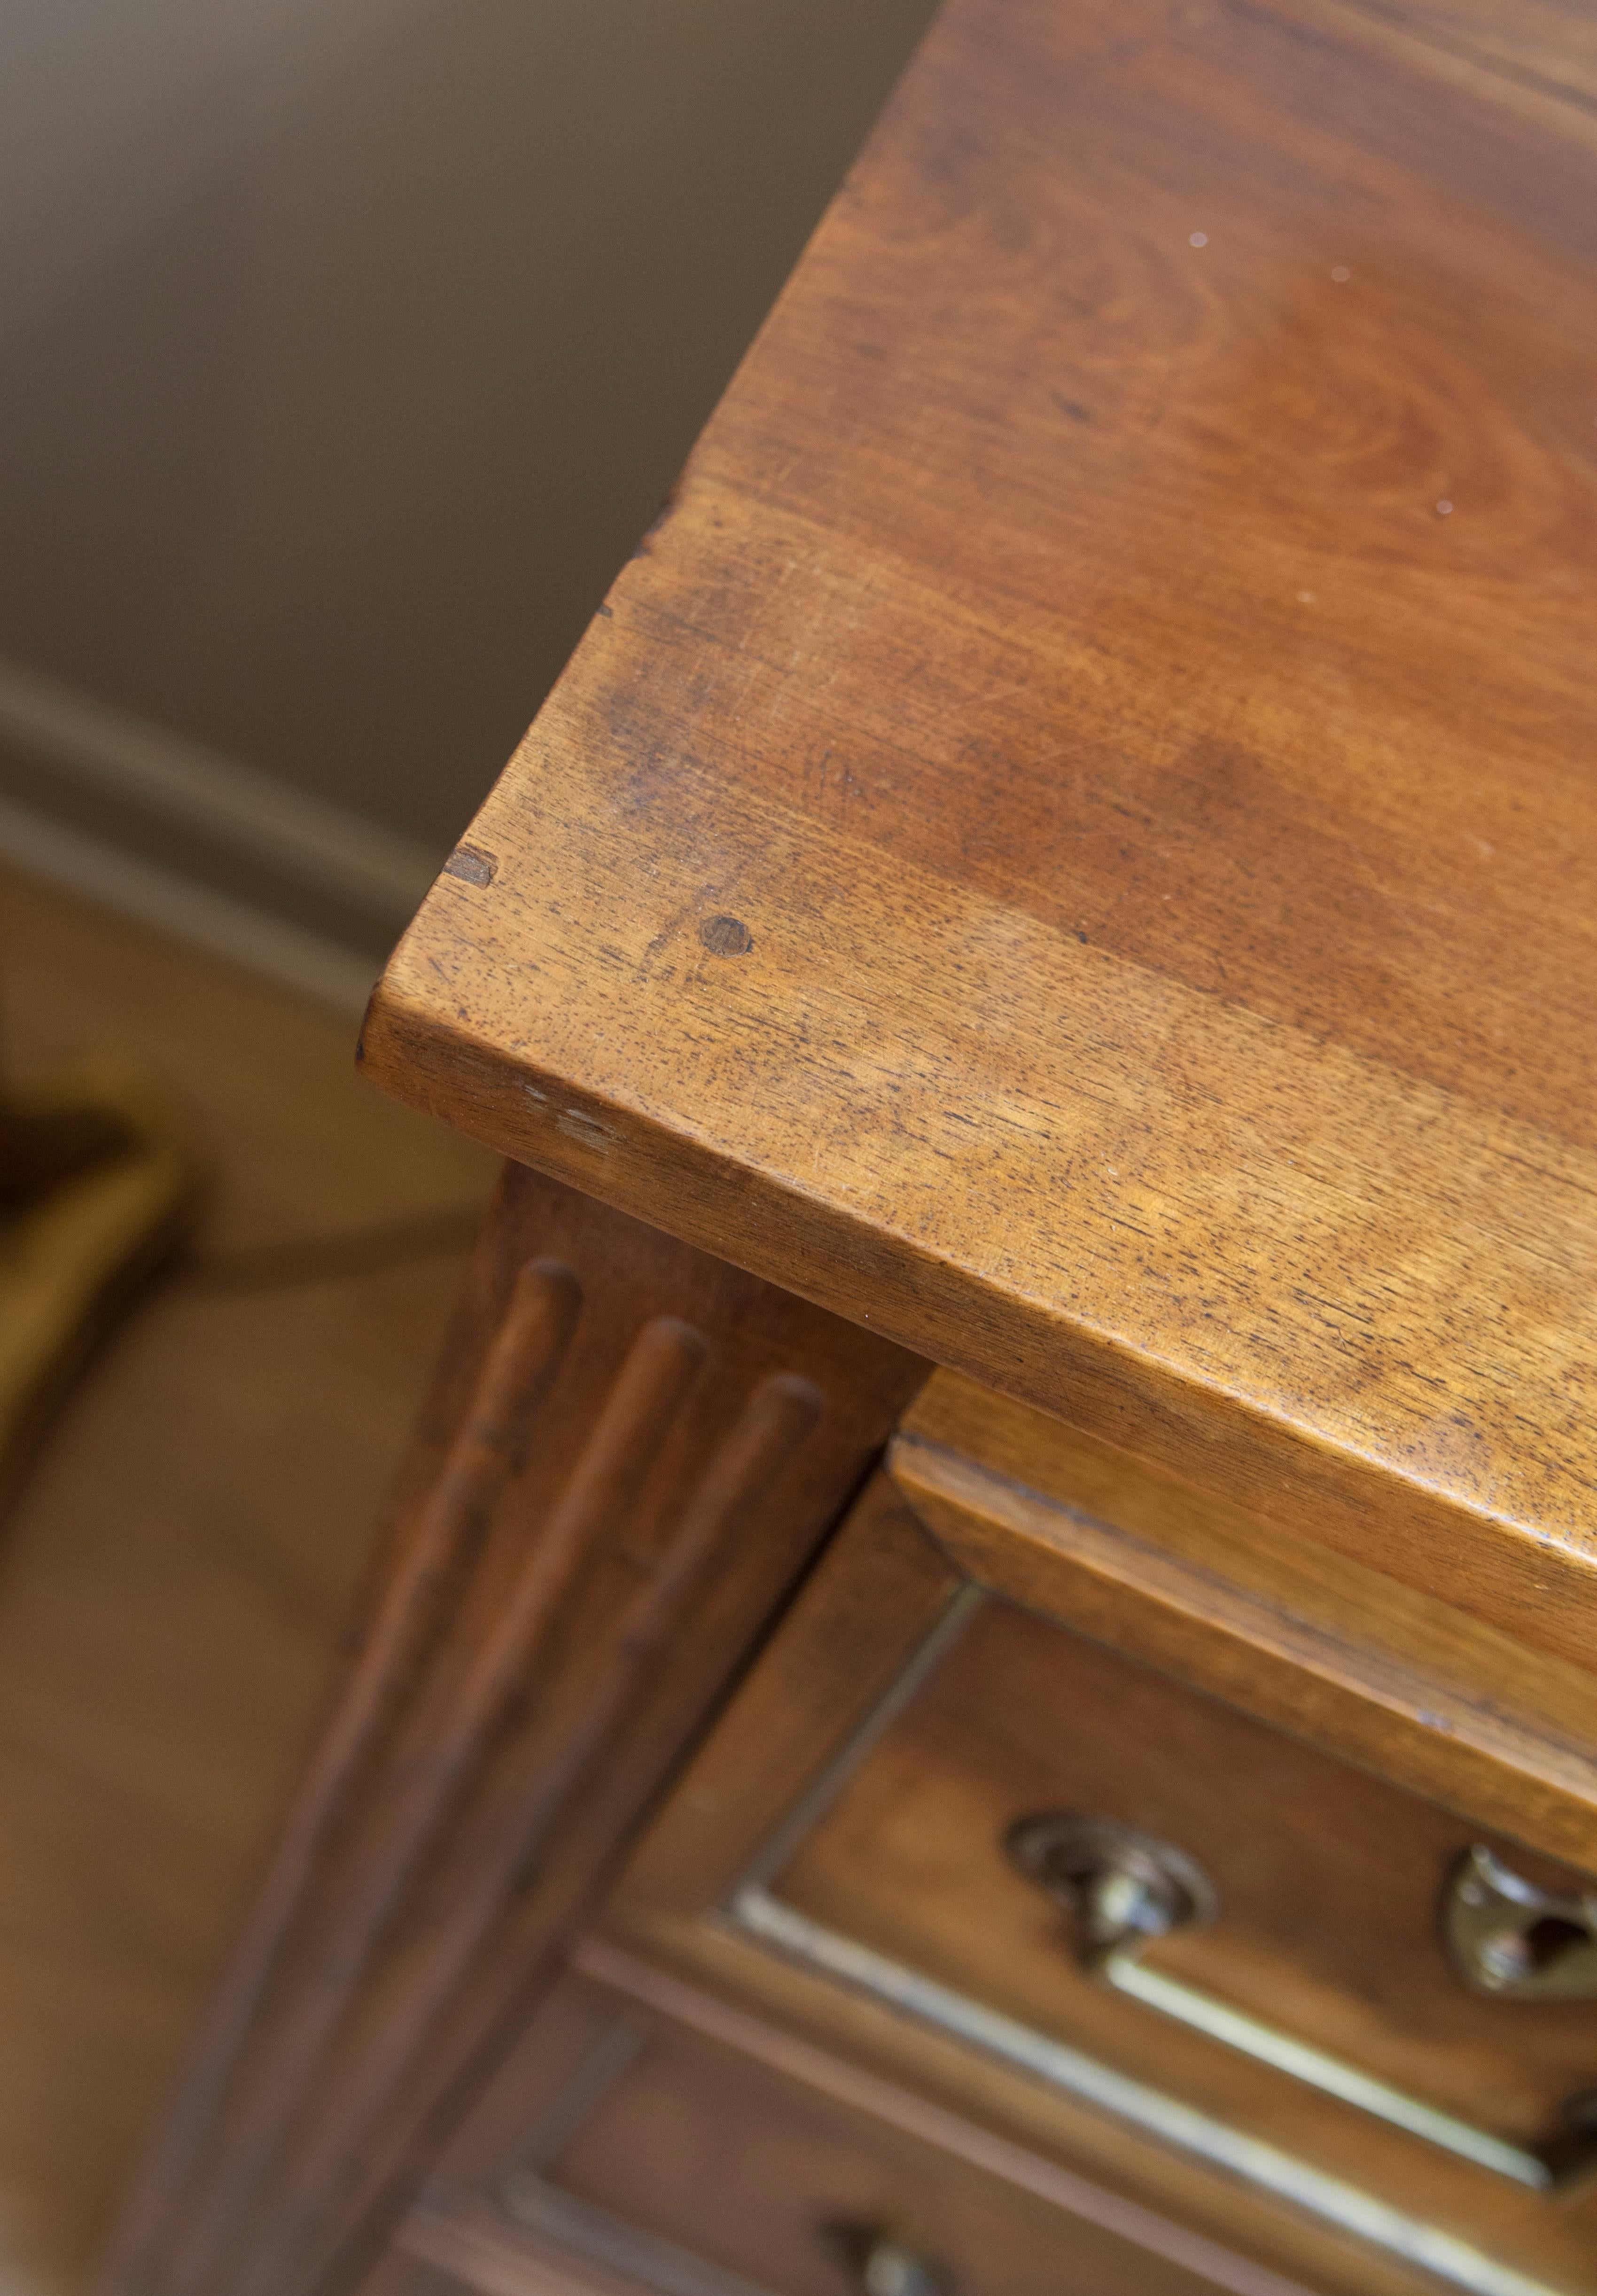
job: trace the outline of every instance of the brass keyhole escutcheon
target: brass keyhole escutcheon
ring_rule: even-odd
[[[1021,1819],[1010,1828],[1003,1845],[1012,1863],[1060,1904],[1070,1920],[1081,1966],[1090,1974],[1101,1974],[1110,1964],[1137,1955],[1151,1942],[1176,1930],[1207,1926],[1219,1910],[1217,1891],[1198,1862],[1173,1845],[1118,1821],[1069,1812],[1047,1812]]]

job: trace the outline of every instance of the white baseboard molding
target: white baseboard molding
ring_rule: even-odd
[[[419,842],[302,791],[242,761],[93,697],[5,656],[0,656],[0,748],[22,764],[113,800],[122,818],[189,833],[253,866],[266,897],[259,901],[222,890],[89,828],[56,817],[46,797],[0,793],[0,854],[27,869],[350,1014],[363,1011],[377,967],[360,949],[404,930],[436,876],[439,859]],[[313,915],[326,911],[331,930],[321,933],[272,913],[272,883],[312,896]]]
[[[362,1014],[377,972],[377,965],[330,939],[323,939],[0,797],[0,853],[20,867],[217,955],[354,1017]]]
[[[354,902],[397,931],[411,918],[436,874],[439,860],[420,843],[291,786],[249,764],[81,692],[11,659],[0,656],[0,740],[20,755],[187,830],[202,833],[240,853],[258,857],[299,885]]]

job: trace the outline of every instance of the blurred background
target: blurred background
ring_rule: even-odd
[[[0,2288],[15,2296],[86,2289],[96,2251],[311,1723],[494,1170],[487,1154],[366,1092],[349,1073],[354,1020],[372,976],[644,527],[928,21],[924,0],[10,0],[0,20]]]

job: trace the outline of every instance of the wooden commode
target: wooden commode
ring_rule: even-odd
[[[108,2266],[105,2296],[1593,2296],[1597,2259],[1597,27],[1584,8],[1437,0],[950,0],[650,532],[390,963],[364,1032],[366,1072],[510,1160],[323,1731]]]

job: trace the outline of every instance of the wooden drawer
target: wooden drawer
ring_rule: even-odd
[[[1293,1609],[1244,1581],[1237,1525],[1209,1520],[1199,1546],[1152,1546],[912,1442],[877,1484],[635,1865],[615,1916],[630,1937],[824,2023],[864,1997],[894,2013],[872,2045],[900,2057],[912,2030],[933,2030],[964,2052],[968,2080],[1036,2122],[1039,2095],[1108,2120],[1274,2206],[1366,2243],[1363,2279],[1328,2255],[1324,2284],[1368,2287],[1376,2267],[1495,2296],[1597,2287],[1597,2203],[1581,2182],[1580,2099],[1597,2088],[1597,2000],[1536,1998],[1537,1972],[1585,1953],[1582,1873],[1544,1851],[1591,1837],[1592,1763],[1558,1728],[1579,1710],[1580,1685],[1495,1658],[1498,1708],[1454,1688],[1445,1660],[1457,1622],[1400,1617],[1396,1638],[1355,1633],[1351,1611],[1382,1601],[1344,1567],[1310,1570]],[[1443,1932],[1466,1890],[1506,1874],[1544,1897],[1502,1912],[1500,1944],[1519,1943],[1524,1997],[1470,1989]],[[1115,1920],[1156,1923],[1160,1889],[1187,1924],[1116,1942]],[[1248,2238],[1301,2270],[1305,2250],[1260,2218]],[[1236,2218],[1190,2194],[1193,2205],[1234,2234]],[[1080,2119],[1060,2140],[1080,2154]]]
[[[496,2296],[1303,2296],[1293,2285],[1080,2177],[1071,2176],[678,1981],[596,1945],[586,1958],[604,1976],[572,1975],[545,2004],[509,2066],[401,2228],[370,2296],[410,2296],[405,2273],[433,2274]]]

